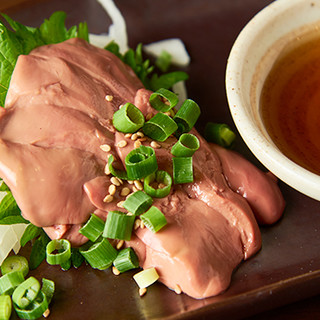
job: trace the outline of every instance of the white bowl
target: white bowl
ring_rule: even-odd
[[[226,73],[226,87],[229,106],[235,124],[246,144],[263,165],[280,179],[295,189],[315,199],[320,200],[320,176],[301,167],[286,157],[275,145],[268,134],[265,128],[259,112],[259,99],[263,84],[276,58],[289,42],[299,35],[311,30],[316,24],[320,25],[320,0],[277,0],[258,13],[246,26],[241,32],[234,44],[229,56]]]

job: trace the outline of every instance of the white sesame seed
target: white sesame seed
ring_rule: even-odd
[[[142,230],[145,226],[143,221],[141,219],[140,223],[140,227]]]
[[[116,186],[113,184],[111,184],[108,189],[109,193],[109,194],[113,196],[115,194],[116,190]]]
[[[125,105],[121,104],[118,109],[120,109]]]
[[[170,116],[171,116],[171,114],[168,110],[168,112],[164,112],[165,115]]]
[[[121,191],[120,195],[123,196],[127,196],[131,191],[128,187],[124,187]]]
[[[102,144],[104,145],[100,145],[100,149],[105,152],[109,152],[111,150],[111,146],[107,144]]]
[[[141,182],[138,180],[134,180],[134,185],[137,189],[138,190],[143,190],[143,186]]]
[[[141,145],[142,144],[141,141],[137,140],[134,142],[134,148],[139,148]]]
[[[103,199],[103,202],[108,203],[112,202],[113,200],[113,196],[109,194]]]
[[[113,100],[113,96],[111,95],[107,95],[106,94],[105,99],[110,102],[111,101]]]
[[[140,142],[143,142],[147,140],[147,138],[146,137],[143,137],[138,139]]]
[[[140,219],[136,219],[134,223],[134,230],[137,230],[140,226],[140,222],[141,220]]]
[[[144,137],[144,133],[140,131],[139,131],[136,133],[138,137],[143,138]]]
[[[127,180],[128,184],[131,184],[131,186],[134,182],[131,180]]]
[[[116,186],[120,186],[121,184],[119,180],[115,177],[112,177],[110,180],[110,182]]]
[[[109,165],[107,163],[104,169],[104,173],[107,175],[111,175],[109,174],[111,173],[109,169]]]
[[[123,205],[124,201],[120,201],[117,203],[117,207],[122,208],[123,208]]]
[[[120,271],[115,267],[113,265],[112,270],[113,274],[117,276],[120,275]]]
[[[122,140],[118,142],[117,145],[119,148],[122,148],[126,146],[127,145],[127,141],[126,140]]]
[[[124,240],[120,240],[117,244],[116,247],[118,250],[121,249],[124,244]]]
[[[141,297],[144,296],[147,292],[147,288],[140,288],[139,290],[139,294]]]
[[[138,190],[134,185],[132,189],[133,192],[137,192]]]
[[[156,149],[161,148],[161,145],[155,141],[151,141],[150,145],[151,147]]]
[[[128,216],[132,216],[135,215],[131,212],[128,212],[127,215]]]
[[[181,287],[177,284],[176,283],[174,290],[176,294],[181,294],[182,292]]]
[[[132,134],[133,133],[127,133],[126,135],[125,133],[125,138],[131,138]]]
[[[46,309],[48,310],[45,310],[43,314],[42,313],[43,317],[47,318],[50,314],[50,309]]]
[[[131,141],[132,139],[133,141],[138,139],[138,137],[137,133],[133,133],[131,137]]]
[[[166,187],[166,185],[162,183],[159,183],[158,188],[158,189],[162,189]]]

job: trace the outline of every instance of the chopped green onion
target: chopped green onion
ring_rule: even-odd
[[[176,114],[173,119],[177,123],[178,127],[178,135],[189,132],[193,127],[198,119],[200,115],[200,109],[197,103],[190,99],[186,99]]]
[[[179,138],[179,139],[176,144],[172,147],[171,152],[174,156],[181,157],[191,157],[194,153],[194,152],[198,150],[200,146],[199,140],[196,136],[192,134],[184,133]]]
[[[175,184],[178,184],[189,183],[193,182],[193,170],[192,157],[174,157],[173,159],[172,157],[173,165],[173,179]]]
[[[158,166],[154,148],[141,145],[140,147],[133,150],[126,156],[125,160],[125,164],[127,171],[128,180],[138,180],[145,177],[158,169]]]
[[[123,207],[134,215],[136,216],[141,214],[147,210],[148,210],[150,206],[151,206],[153,201],[151,197],[147,194],[144,192],[139,190],[131,194],[123,203]]]
[[[172,184],[172,179],[169,173],[161,170],[151,174],[144,179],[144,189],[145,193],[151,196],[151,197],[160,198],[166,197],[170,192]],[[159,184],[157,188],[154,188],[152,185],[154,182]],[[159,186],[163,185],[163,187]]]
[[[117,255],[117,251],[110,243],[108,239],[104,238],[99,242],[97,242],[92,245],[86,251],[86,245],[85,247],[80,249],[80,252],[91,266],[91,267],[96,269],[103,270],[109,268],[112,264]]]
[[[231,147],[234,142],[236,138],[236,135],[232,130],[227,124],[223,124],[208,122],[205,127],[204,136],[205,137],[207,141],[215,143],[223,147]]]
[[[46,296],[48,304],[50,304],[51,301],[53,297],[55,289],[55,285],[54,281],[44,278],[42,278],[42,286],[41,290]]]
[[[56,239],[49,242],[46,248],[46,259],[49,265],[62,265],[68,261],[70,259],[71,255],[71,245],[69,241],[65,239]],[[58,251],[57,254],[53,252]]]
[[[166,72],[169,68],[171,63],[172,58],[171,54],[167,51],[166,50],[162,50],[160,54],[157,58],[155,62],[155,64],[162,72]]]
[[[18,306],[14,304],[14,308],[19,318],[23,319],[27,319],[34,320],[40,318],[44,312],[48,309],[48,302],[45,294],[40,290],[38,297],[35,299],[27,309],[22,309],[18,307]]]
[[[150,119],[143,127],[143,132],[149,137],[154,140],[163,142],[164,141],[172,134],[178,129],[178,125],[176,123],[172,118],[165,114],[161,113],[158,113]]]
[[[89,219],[85,225],[80,228],[79,232],[93,242],[95,242],[99,237],[102,233],[104,228],[105,222],[95,214],[91,214],[90,218]]]
[[[62,270],[65,271],[69,270],[71,268],[72,264],[71,258],[69,259],[63,263],[61,264],[60,265]]]
[[[167,224],[167,221],[163,213],[156,207],[152,206],[149,210],[140,216],[141,221],[143,222],[146,227],[154,233],[158,232],[161,229]]]
[[[16,287],[25,280],[21,271],[14,271],[9,273],[8,273],[0,277],[0,295],[4,294],[7,295],[12,295],[13,292]]]
[[[144,121],[144,116],[140,110],[137,107],[130,103],[126,103],[126,104],[122,106],[119,110],[114,113],[113,118],[113,124],[116,129],[121,132],[128,133],[133,133],[139,130],[144,124],[145,120]]]
[[[82,264],[84,260],[84,258],[82,254],[80,253],[78,248],[71,248],[71,260],[72,264],[75,268],[79,268]]]
[[[1,271],[2,275],[14,271],[20,271],[22,272],[24,277],[26,277],[29,271],[29,267],[27,259],[25,257],[17,255],[12,255],[14,256],[10,256],[5,259],[1,266]]]
[[[138,268],[139,266],[139,261],[137,256],[134,251],[131,247],[130,247],[123,249],[118,253],[117,257],[114,261],[113,264],[120,273],[122,273],[132,269]]]
[[[127,174],[126,171],[116,169],[113,167],[113,163],[115,159],[114,159],[113,155],[110,155],[108,159],[108,166],[110,173],[114,176],[119,178],[123,180],[128,180]]]
[[[19,307],[19,308],[24,309],[28,307],[36,298],[37,297],[40,290],[40,285],[39,281],[35,278],[34,277],[30,277],[27,279],[18,286],[14,291],[12,297],[13,303]]]
[[[0,295],[0,319],[3,320],[9,320],[11,316],[12,310],[12,301],[10,296],[8,295]]]
[[[151,94],[149,101],[152,107],[157,110],[162,112],[166,112],[170,110],[178,104],[179,100],[176,94],[171,91],[170,91],[166,89],[162,88]]]
[[[103,237],[113,239],[126,240],[130,240],[131,238],[132,231],[135,218],[135,216],[133,215],[127,215],[126,213],[118,211],[109,211],[107,217],[104,230],[103,233]]]
[[[146,288],[151,285],[159,279],[159,276],[155,268],[154,267],[150,267],[152,268],[145,269],[139,272],[133,276],[134,279],[139,287],[140,288]]]

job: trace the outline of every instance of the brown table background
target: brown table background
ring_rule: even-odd
[[[235,273],[229,290],[221,296],[203,300],[194,300],[183,295],[177,296],[159,284],[152,287],[144,298],[139,298],[130,274],[116,278],[108,272],[96,272],[84,267],[64,272],[44,264],[36,271],[35,275],[48,277],[56,281],[57,291],[52,307],[51,319],[161,319],[241,319],[253,316],[250,320],[261,319],[320,319],[320,275],[320,203],[301,194],[280,182],[280,186],[287,202],[284,218],[274,226],[262,228],[263,250],[250,260],[240,265]],[[234,128],[228,108],[225,94],[224,77],[227,58],[234,40],[244,25],[261,9],[273,1],[267,0],[114,0],[126,19],[130,46],[135,47],[139,42],[146,43],[178,36],[183,40],[192,59],[192,63],[186,70],[190,76],[187,85],[189,97],[196,100],[203,111],[197,128],[201,131],[206,121],[226,122]],[[64,10],[67,14],[67,26],[86,20],[91,33],[101,33],[106,31],[110,20],[95,0],[0,0],[0,10],[22,23],[32,26],[37,26],[55,10]],[[258,162],[252,155],[239,137],[236,149],[260,167]]]

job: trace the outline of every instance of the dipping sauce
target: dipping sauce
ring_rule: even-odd
[[[314,32],[303,37],[295,39],[294,43],[281,55],[272,68],[263,86],[260,103],[262,119],[271,138],[282,152],[293,161],[305,168],[317,174],[320,174],[320,31]]]

